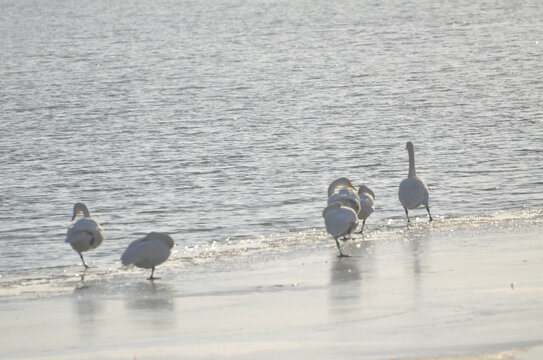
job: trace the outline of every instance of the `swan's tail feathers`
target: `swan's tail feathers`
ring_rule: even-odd
[[[84,251],[98,247],[103,242],[104,238],[103,232],[99,224],[95,220],[84,218],[76,222],[76,223],[69,227],[65,241],[66,243],[70,243],[75,248]]]

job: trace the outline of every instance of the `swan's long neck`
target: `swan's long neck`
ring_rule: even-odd
[[[91,216],[89,211],[85,206],[83,209],[82,207],[83,214],[85,218],[90,218]]]
[[[328,197],[332,196],[334,193],[336,188],[340,186],[347,187],[349,187],[350,183],[350,181],[346,178],[339,178],[330,184],[328,190]]]
[[[414,148],[412,147],[408,147],[409,161],[409,170],[408,177],[415,177],[416,175],[415,165]]]
[[[90,213],[88,209],[84,204],[80,203],[79,203],[75,205],[74,210],[74,219],[80,211],[81,212],[82,212],[85,218],[90,218]]]

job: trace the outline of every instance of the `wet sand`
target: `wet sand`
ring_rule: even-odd
[[[387,232],[370,227],[365,240],[358,237],[344,244],[346,253],[354,254],[352,258],[338,258],[332,239],[317,247],[295,247],[287,253],[264,252],[216,264],[181,266],[175,271],[167,266],[156,271],[163,278],[152,282],[144,280],[148,273],[136,270],[117,278],[101,279],[90,271],[84,280],[74,281],[70,290],[57,296],[16,296],[4,298],[0,303],[0,358],[5,359],[277,359],[541,359],[543,353],[543,224],[539,221],[501,221],[447,226],[437,221],[432,224],[421,223]],[[120,284],[130,278],[129,286]]]

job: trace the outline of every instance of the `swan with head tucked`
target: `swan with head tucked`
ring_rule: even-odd
[[[131,242],[121,257],[122,264],[126,266],[131,265],[147,269],[152,269],[151,275],[147,280],[151,280],[155,279],[154,275],[155,267],[167,260],[174,245],[173,239],[167,234],[156,232],[151,232],[144,237]]]
[[[355,230],[358,225],[357,215],[353,209],[347,206],[344,206],[341,202],[337,201],[327,206],[323,211],[323,215],[327,232],[334,238],[341,257],[345,257],[350,256],[343,254],[339,243],[338,238],[349,235]]]
[[[82,203],[75,203],[73,210],[73,214],[72,221],[76,218],[78,214],[82,212],[84,217],[80,219],[69,227],[65,241],[65,242],[70,244],[74,250],[78,253],[86,269],[88,266],[83,257],[82,252],[97,248],[103,241],[104,237],[102,229],[97,221],[91,217],[90,213],[86,205]]]
[[[407,142],[406,146],[409,156],[409,170],[408,177],[406,178],[400,183],[398,196],[401,203],[405,210],[408,222],[410,222],[408,211],[410,209],[414,209],[424,204],[429,216],[429,221],[433,221],[429,207],[429,196],[428,189],[422,178],[418,177],[415,170],[414,147],[411,142]]]
[[[342,177],[337,179],[330,184],[328,188],[328,197],[327,204],[329,205],[339,201],[343,205],[352,208],[357,214],[360,210],[360,201],[358,193],[354,187],[349,179],[345,177]]]
[[[357,215],[358,219],[363,220],[362,227],[359,233],[363,233],[364,228],[366,220],[374,211],[374,202],[375,196],[372,190],[368,188],[368,187],[364,185],[360,185],[358,190],[358,194],[360,202],[360,210]]]

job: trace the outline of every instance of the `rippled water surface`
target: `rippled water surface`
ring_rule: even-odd
[[[541,1],[475,1],[237,1],[233,0],[189,1],[9,1],[0,2],[0,174],[0,272],[78,265],[79,257],[64,241],[74,202],[83,201],[103,227],[107,240],[87,257],[91,261],[114,262],[128,242],[149,231],[170,232],[180,250],[218,243],[288,237],[289,232],[321,233],[327,184],[339,176],[348,176],[356,184],[365,183],[376,193],[376,211],[367,222],[369,227],[404,223],[404,212],[396,196],[399,183],[407,174],[406,140],[415,142],[417,171],[429,184],[432,213],[438,219],[512,208],[539,207],[543,204],[543,34]],[[424,217],[424,209],[413,213]]]

